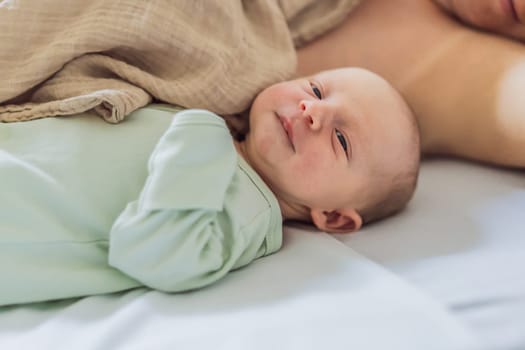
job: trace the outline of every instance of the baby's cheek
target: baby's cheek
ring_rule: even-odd
[[[314,185],[325,178],[328,177],[331,171],[332,167],[325,157],[324,157],[318,152],[311,152],[308,157],[304,157],[301,161],[295,164],[295,172],[301,176],[301,177],[309,179]]]
[[[255,143],[259,153],[262,154],[270,154],[275,143],[275,136],[270,131],[266,130],[260,130],[259,132],[252,134],[255,136],[253,136]]]

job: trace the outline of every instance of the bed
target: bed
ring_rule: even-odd
[[[453,160],[431,159],[423,162],[419,186],[414,199],[406,210],[397,216],[366,227],[358,233],[349,235],[328,235],[306,226],[286,225],[283,248],[276,254],[260,259],[211,286],[190,293],[168,294],[141,288],[113,294],[0,308],[0,349],[166,349],[269,349],[476,349],[512,350],[525,348],[525,240],[523,220],[525,205],[525,177],[523,171],[500,169]],[[170,115],[170,109],[162,106],[149,106],[136,111],[130,118],[157,115]],[[82,115],[75,118],[97,118],[90,115]]]
[[[523,219],[525,212],[525,171],[500,169],[453,160],[434,159],[423,162],[419,188],[407,211],[396,217],[364,229],[359,235],[339,236],[339,240],[417,288],[444,306],[463,324],[467,326],[477,339],[489,349],[525,349],[525,225]]]

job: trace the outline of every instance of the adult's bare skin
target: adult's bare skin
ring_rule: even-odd
[[[468,24],[484,30],[501,34],[525,42],[525,0],[433,0],[442,6],[446,11],[455,16],[462,21]]]
[[[517,41],[475,30],[460,23],[449,16],[437,5],[429,0],[365,0],[338,28],[298,50],[298,75],[305,75],[326,69],[344,66],[359,66],[372,70],[384,77],[400,90],[414,110],[420,126],[423,154],[447,154],[506,166],[525,167],[525,69],[525,45]]]

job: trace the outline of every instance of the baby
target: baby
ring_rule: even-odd
[[[364,223],[388,216],[401,209],[408,201],[414,192],[419,166],[419,136],[416,123],[410,109],[399,94],[383,79],[368,71],[355,68],[347,68],[323,72],[311,77],[280,83],[266,89],[256,97],[250,112],[251,131],[244,142],[238,145],[239,152],[264,180],[278,198],[284,218],[312,222],[321,230],[337,233],[355,231]]]
[[[48,300],[114,292],[144,286],[170,292],[191,290],[213,283],[230,271],[278,250],[282,242],[282,220],[310,221],[321,230],[340,233],[358,230],[362,224],[394,213],[404,206],[414,191],[418,172],[419,150],[417,128],[409,109],[395,90],[379,77],[365,70],[349,68],[319,73],[315,76],[276,84],[261,92],[254,101],[250,113],[250,130],[243,142],[234,142],[223,119],[208,111],[188,110],[176,114],[168,127],[165,118],[135,117],[116,127],[91,118],[46,119],[29,123],[8,124],[0,134],[0,183],[17,191],[1,191],[0,212],[5,215],[0,222],[0,305]]]

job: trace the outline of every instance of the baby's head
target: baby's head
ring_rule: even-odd
[[[269,186],[278,199],[284,219],[311,222],[322,230],[330,232],[351,232],[359,229],[362,224],[388,216],[403,208],[415,190],[419,166],[419,138],[416,122],[409,108],[397,91],[382,78],[366,70],[355,68],[345,68],[322,72],[313,76],[275,84],[261,92],[254,101],[250,111],[250,131],[241,146],[243,156]]]

